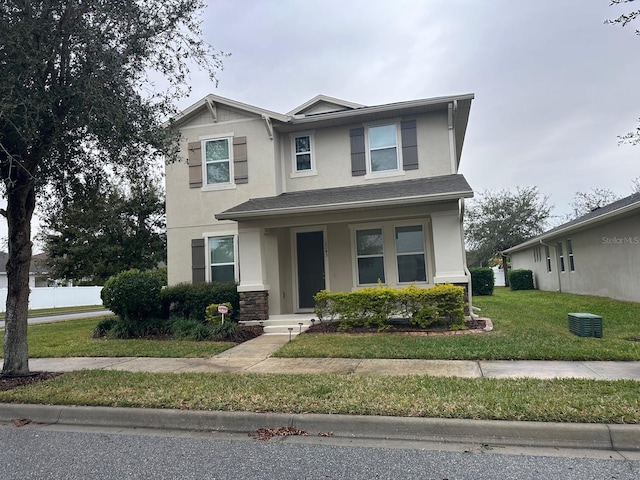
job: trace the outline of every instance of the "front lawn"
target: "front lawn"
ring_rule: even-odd
[[[570,379],[548,380],[524,379],[471,379],[417,376],[299,375],[214,374],[196,373],[137,373],[93,370],[67,373],[47,382],[0,392],[0,402],[206,410],[379,415],[477,419],[607,423],[640,423],[638,383],[634,381],[601,381]]]
[[[496,288],[493,296],[474,297],[474,305],[481,308],[480,316],[492,318],[494,329],[491,333],[448,336],[410,336],[389,333],[363,334],[304,334],[287,344],[273,356],[280,357],[450,359],[493,360],[521,359],[544,360],[640,360],[640,304],[613,300],[599,297],[540,291],[514,291],[504,288]],[[571,312],[587,312],[603,316],[603,339],[578,337],[568,331],[567,315]]]
[[[122,340],[117,339],[109,340],[92,338],[91,334],[93,329],[102,317],[94,318],[73,320],[44,324],[29,325],[28,332],[29,356],[33,358],[64,357],[82,357],[86,356],[105,357],[210,357],[235,346],[233,342],[222,342],[132,339]],[[0,352],[3,350],[0,344]]]

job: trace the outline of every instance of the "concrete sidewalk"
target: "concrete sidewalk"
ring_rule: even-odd
[[[372,359],[324,358],[275,358],[270,355],[290,340],[288,335],[263,335],[212,357],[204,358],[94,357],[50,358],[30,359],[30,369],[34,371],[47,371],[64,372],[86,369],[156,372],[199,372],[222,373],[230,372],[243,373],[313,374],[326,373],[366,375],[410,375],[451,376],[467,378],[514,378],[523,377],[543,379],[560,378],[575,378],[605,380],[629,379],[640,380],[640,362],[584,361],[503,361]]]

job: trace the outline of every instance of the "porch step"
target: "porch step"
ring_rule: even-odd
[[[263,321],[241,321],[240,324],[245,325],[262,325],[264,334],[271,335],[296,335],[308,329],[312,324],[311,318],[316,320],[313,314],[274,315],[267,320]],[[292,331],[288,331],[290,327]]]

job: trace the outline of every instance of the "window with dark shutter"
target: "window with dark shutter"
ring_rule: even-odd
[[[202,187],[202,157],[201,142],[193,142],[188,144],[188,162],[189,184],[189,188],[198,188]]]
[[[362,176],[366,175],[366,160],[365,145],[364,128],[358,128],[350,129],[351,159],[352,176]]]
[[[247,145],[246,136],[241,137],[234,137],[233,142],[233,154],[234,180],[236,184],[243,184],[248,183],[248,170]]]
[[[403,169],[406,170],[418,169],[417,133],[416,130],[416,120],[401,121],[401,133],[402,151]]]
[[[192,268],[192,284],[200,283],[204,283],[206,279],[205,276],[206,263],[205,252],[205,241],[202,237],[198,239],[192,239],[191,244]]]

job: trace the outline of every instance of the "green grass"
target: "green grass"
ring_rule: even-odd
[[[417,376],[400,377],[345,375],[269,375],[184,373],[180,374],[101,371],[79,371],[65,374],[47,382],[0,392],[0,402],[183,409],[300,413],[318,413],[538,421],[607,423],[640,423],[639,386],[635,381],[603,381],[568,379],[554,380],[516,379],[470,379]]]
[[[77,313],[106,310],[103,305],[95,305],[93,306],[86,306],[64,307],[43,309],[29,310],[28,313],[29,318],[32,318],[46,316],[59,315],[71,313]],[[0,312],[0,320],[5,320],[6,312]]]
[[[113,340],[95,339],[91,337],[92,330],[102,317],[82,319],[43,324],[36,324],[28,326],[29,357],[34,358],[61,357],[82,357],[86,356],[105,357],[120,357],[125,356],[148,357],[206,357],[215,355],[234,346],[232,342],[207,342],[160,340],[141,340],[137,339],[123,340]]]
[[[496,288],[494,296],[474,297],[474,304],[482,309],[481,316],[492,318],[495,329],[489,334],[421,337],[396,334],[301,334],[273,355],[279,357],[364,358],[453,359],[469,359],[610,360],[640,360],[640,304],[613,300],[608,298],[541,291],[511,291],[505,288]],[[603,316],[603,339],[578,337],[568,331],[567,312],[587,312]]]

